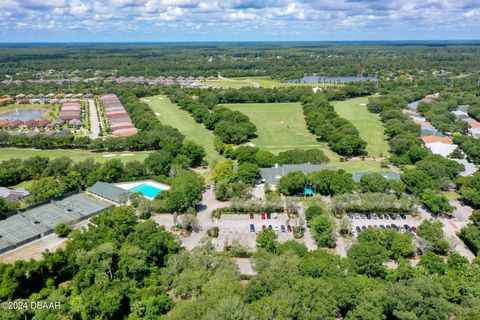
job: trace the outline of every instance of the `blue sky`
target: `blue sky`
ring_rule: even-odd
[[[220,41],[343,40],[403,40],[480,39],[480,0],[406,0],[402,1],[374,0],[224,0],[211,1],[190,0],[0,0],[0,42],[105,42],[140,41]]]

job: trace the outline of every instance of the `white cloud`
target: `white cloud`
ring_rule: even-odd
[[[255,13],[253,13],[238,11],[240,12],[233,12],[228,15],[228,18],[234,21],[250,20],[254,20],[257,17]]]
[[[271,33],[299,32],[298,28],[302,30],[316,30],[320,29],[328,34],[328,30],[344,30],[348,32],[352,29],[391,31],[408,24],[409,30],[417,30],[417,34],[425,30],[448,27],[480,32],[480,5],[478,0],[309,0],[0,0],[0,15],[2,22],[2,28],[26,28],[30,25],[47,30],[74,28],[95,32],[103,30],[114,30],[118,32],[133,30],[140,32],[152,32],[152,28],[170,29],[180,33],[198,28],[220,34],[224,32],[249,32],[247,28],[259,28]]]

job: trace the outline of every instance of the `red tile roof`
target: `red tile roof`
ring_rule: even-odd
[[[453,144],[452,139],[451,139],[447,137],[431,136],[423,136],[421,139],[425,144],[430,143],[441,142],[447,144]]]

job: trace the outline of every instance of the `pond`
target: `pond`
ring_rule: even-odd
[[[353,76],[338,76],[332,77],[320,76],[316,76],[310,75],[312,76],[305,76],[300,78],[292,79],[285,80],[285,82],[290,83],[349,83],[367,81],[371,81],[375,82],[379,81],[379,78],[375,77]]]
[[[42,110],[30,109],[16,109],[18,110],[8,112],[6,113],[0,114],[0,120],[19,120],[23,121],[34,120],[42,118],[46,112],[46,111]]]

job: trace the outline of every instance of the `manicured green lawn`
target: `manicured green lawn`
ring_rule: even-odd
[[[368,97],[361,97],[342,101],[337,101],[332,103],[337,113],[342,117],[350,121],[359,131],[360,135],[367,143],[367,151],[370,156],[375,156],[377,157],[381,155],[387,156],[389,152],[389,147],[387,141],[385,140],[384,127],[379,118],[378,115],[369,112],[365,106],[359,105],[368,103]]]
[[[124,162],[135,160],[143,161],[147,157],[150,152],[146,151],[138,152],[116,152],[96,153],[84,150],[65,150],[61,149],[53,150],[43,150],[27,148],[28,149],[18,148],[0,148],[0,161],[6,160],[12,158],[19,158],[23,159],[35,156],[42,156],[54,158],[62,156],[68,156],[74,161],[81,161],[92,157],[95,161],[102,162],[111,159],[120,159]]]
[[[211,165],[220,161],[224,161],[226,160],[215,151],[213,142],[214,140],[214,134],[203,126],[203,124],[195,122],[189,113],[180,109],[177,105],[173,104],[166,96],[155,96],[153,97],[143,98],[142,101],[147,102],[152,110],[156,113],[162,124],[169,125],[178,129],[181,133],[185,135],[186,139],[191,140],[203,146],[207,154],[206,159]]]
[[[233,110],[239,111],[247,115],[257,128],[257,137],[251,141],[254,145],[276,154],[283,151],[296,148],[305,149],[321,148],[331,160],[338,160],[338,155],[331,151],[325,143],[321,143],[317,141],[315,136],[308,131],[305,122],[302,109],[300,103],[254,103],[252,104],[226,104],[226,106]]]

